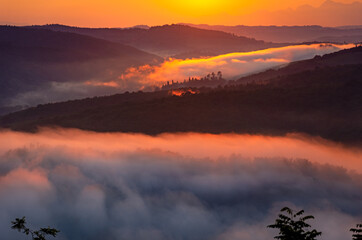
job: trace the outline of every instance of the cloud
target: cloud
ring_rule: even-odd
[[[347,148],[330,142],[293,135],[285,137],[271,137],[240,135],[182,134],[166,134],[152,137],[139,134],[106,134],[57,129],[59,130],[45,130],[36,134],[2,131],[0,137],[0,230],[5,239],[19,239],[19,233],[10,229],[10,220],[25,215],[33,227],[53,226],[62,230],[59,239],[211,239],[219,240],[242,239],[262,240],[271,238],[278,233],[265,227],[273,222],[280,208],[286,205],[304,210],[317,217],[311,224],[323,232],[328,240],[350,239],[348,228],[358,222],[362,216],[360,205],[362,193],[358,190],[362,188],[361,149]]]
[[[225,78],[232,79],[282,65],[294,61],[309,59],[317,55],[322,55],[353,47],[351,44],[345,45],[314,44],[310,45],[300,45],[283,47],[243,53],[232,53],[209,58],[191,59],[184,60],[176,59],[171,59],[158,66],[151,67],[147,65],[137,68],[130,68],[118,78],[120,82],[127,80],[138,81],[141,86],[159,85],[171,80],[178,81],[182,81],[191,77],[203,77],[212,72],[222,71]]]

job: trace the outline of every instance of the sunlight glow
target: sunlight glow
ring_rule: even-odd
[[[215,14],[219,13],[223,8],[224,10],[227,5],[228,1],[214,0],[187,0],[174,2],[170,1],[165,1],[164,0],[160,1],[160,3],[165,8],[170,11],[175,12],[179,14],[185,14],[191,16],[199,16]]]
[[[326,19],[319,16],[310,16],[309,19],[303,18],[301,23],[298,16],[288,15],[275,15],[273,11],[286,10],[290,11],[299,7],[307,5],[317,9],[325,0],[276,0],[272,1],[262,0],[247,1],[245,0],[185,0],[181,1],[159,0],[139,0],[129,1],[107,0],[100,1],[98,0],[54,0],[50,1],[42,0],[33,1],[25,0],[18,0],[14,1],[4,0],[0,0],[0,24],[14,24],[19,25],[60,23],[73,26],[96,27],[128,27],[140,24],[146,24],[151,26],[182,22],[233,25],[243,24],[244,25],[267,25],[280,24],[280,21],[283,25],[318,24],[327,25],[360,24],[360,21],[337,18],[335,19]],[[356,0],[335,0],[341,3],[350,3]]]

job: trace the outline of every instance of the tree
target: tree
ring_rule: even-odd
[[[218,71],[217,75],[219,80],[223,79],[222,78],[222,72],[220,71]]]
[[[279,235],[273,238],[281,240],[315,240],[318,235],[319,237],[322,233],[314,229],[310,231],[309,228],[311,227],[306,221],[310,219],[314,219],[314,217],[310,215],[308,216],[302,216],[304,213],[304,209],[296,213],[291,209],[287,207],[285,207],[280,211],[285,213],[286,211],[287,215],[283,214],[279,214],[277,219],[276,219],[274,224],[267,226],[269,228],[274,228],[279,229]]]
[[[55,237],[60,231],[54,228],[49,228],[51,227],[45,228],[40,228],[40,230],[35,231],[30,229],[25,226],[26,222],[25,217],[21,218],[16,218],[15,221],[10,222],[12,223],[12,224],[11,228],[17,230],[26,234],[27,235],[31,235],[33,240],[46,240],[45,236],[46,237],[48,235]]]
[[[353,239],[354,240],[362,240],[362,224],[358,224],[357,223],[356,228],[351,228],[350,231],[354,234],[352,235]]]

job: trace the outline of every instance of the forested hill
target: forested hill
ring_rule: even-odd
[[[304,60],[291,63],[284,67],[271,69],[255,74],[249,76],[243,77],[235,81],[230,81],[229,84],[239,84],[251,82],[259,82],[268,81],[271,79],[292,74],[299,73],[305,71],[310,71],[318,68],[331,67],[335,66],[344,65],[362,64],[362,46],[360,46],[324,55],[325,56],[317,56],[312,59]]]
[[[238,133],[281,135],[292,132],[301,132],[348,144],[362,144],[362,138],[362,64],[319,68],[276,78],[268,84],[253,84],[230,86],[214,89],[199,89],[194,91],[188,91],[180,96],[176,96],[167,91],[162,91],[150,93],[129,93],[118,95],[52,104],[43,105],[1,117],[0,122],[1,127],[25,131],[34,131],[39,127],[46,127],[58,126],[105,132],[134,132],[150,134],[157,134],[165,132],[179,132]]]

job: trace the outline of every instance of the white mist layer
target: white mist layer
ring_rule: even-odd
[[[274,221],[280,208],[286,206],[305,210],[316,217],[311,225],[324,233],[321,239],[335,240],[350,239],[349,228],[359,222],[362,216],[361,202],[362,198],[362,166],[360,149],[345,148],[330,142],[293,135],[285,137],[272,137],[243,135],[179,134],[166,134],[154,137],[138,134],[104,134],[73,130],[44,130],[36,135],[9,131],[0,132],[0,230],[5,239],[20,239],[20,233],[10,229],[10,221],[18,217],[26,216],[33,227],[53,226],[61,229],[58,239],[213,239],[221,240],[246,239],[260,240],[271,239],[278,233],[265,227]]]

